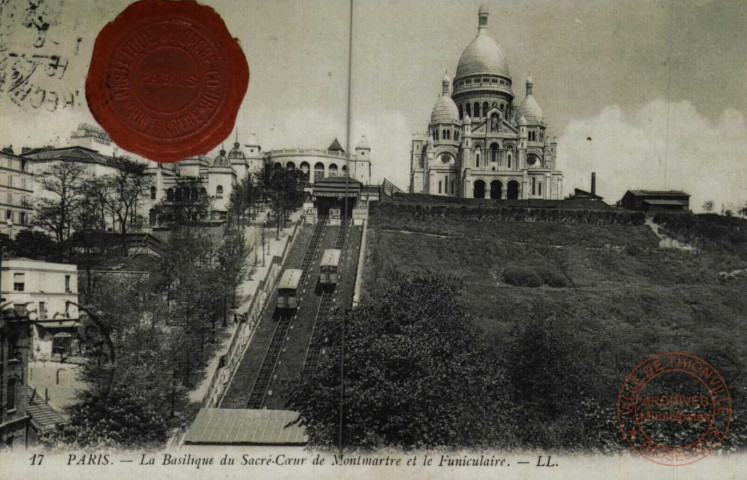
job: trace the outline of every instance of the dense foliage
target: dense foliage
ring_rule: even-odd
[[[163,416],[145,395],[138,395],[130,390],[119,389],[107,394],[86,392],[82,393],[79,403],[72,407],[70,413],[70,422],[61,426],[46,437],[44,442],[54,445],[63,445],[69,448],[104,447],[120,447],[124,446],[155,447],[162,446],[167,436],[167,425]]]
[[[277,233],[279,234],[280,228],[284,228],[288,213],[296,208],[300,207],[303,202],[304,194],[304,188],[308,175],[297,169],[288,169],[278,168],[268,165],[265,168],[258,176],[257,182],[263,198],[268,202],[276,220]]]
[[[747,260],[744,245],[737,242],[744,230],[744,219],[684,214],[657,217],[666,227],[680,222],[682,231],[702,231],[702,239],[708,239],[708,223],[717,224],[711,241],[680,237],[698,247],[693,251],[659,247],[659,239],[648,225],[592,224],[565,224],[561,222],[515,221],[509,217],[414,214],[414,209],[386,207],[371,214],[364,278],[364,298],[380,301],[387,286],[405,271],[416,276],[425,270],[452,274],[466,285],[458,297],[468,317],[498,349],[507,373],[513,423],[519,426],[514,440],[522,447],[610,451],[628,448],[617,427],[617,394],[627,374],[641,361],[657,352],[680,351],[698,355],[713,364],[725,377],[733,399],[733,421],[723,447],[732,451],[747,445],[747,411],[744,407],[747,387],[743,373],[747,349],[737,332],[743,330],[747,299],[744,293],[747,277]],[[557,287],[546,281],[547,273],[564,276],[568,284]]]
[[[153,446],[164,442],[168,428],[177,426],[188,407],[187,393],[203,380],[207,364],[214,353],[222,334],[219,326],[225,322],[234,289],[247,272],[245,264],[247,250],[242,229],[228,228],[217,238],[199,227],[180,226],[173,229],[162,256],[151,270],[117,275],[95,274],[87,300],[80,308],[89,316],[80,340],[87,362],[83,365],[82,379],[89,387],[72,411],[70,424],[51,434],[45,441],[52,445],[87,446],[111,445],[132,448]]]
[[[681,241],[706,249],[729,251],[747,256],[747,219],[730,216],[726,216],[709,213],[709,214],[690,215],[659,213],[654,217],[654,221],[662,226],[667,234]]]
[[[451,279],[440,276],[399,278],[378,298],[345,315],[343,441],[345,445],[366,448],[390,446],[402,448],[510,446],[514,437],[509,408],[507,382],[497,351],[471,323],[458,301],[458,285]],[[326,446],[338,445],[340,387],[341,317],[325,324],[321,339],[329,356],[313,375],[303,380],[292,393],[290,405],[301,413],[300,420],[306,427],[312,444]]]

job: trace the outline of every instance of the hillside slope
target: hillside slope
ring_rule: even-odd
[[[629,371],[648,356],[667,351],[680,351],[702,356],[722,372],[731,390],[735,407],[732,446],[744,442],[745,380],[742,372],[747,364],[747,348],[739,335],[747,326],[747,276],[734,276],[725,281],[720,272],[747,268],[747,255],[730,244],[728,249],[713,241],[694,251],[659,248],[659,239],[648,226],[588,217],[567,219],[560,216],[537,221],[535,216],[509,216],[489,211],[466,215],[456,209],[433,212],[386,206],[371,211],[364,275],[364,297],[375,298],[380,288],[401,273],[434,272],[453,275],[464,283],[462,302],[480,328],[501,348],[508,350],[530,326],[543,319],[565,318],[572,327],[578,364],[587,363],[599,380],[582,388],[593,392],[602,407],[612,413],[620,386]]]

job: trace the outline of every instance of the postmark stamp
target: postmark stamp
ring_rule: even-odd
[[[669,466],[680,466],[695,463],[710,455],[720,446],[727,434],[731,420],[732,404],[730,393],[723,377],[713,366],[698,356],[677,352],[669,352],[652,356],[643,361],[630,372],[623,383],[618,399],[618,423],[624,437],[634,450],[647,459],[658,464]]]
[[[209,151],[230,135],[240,106],[248,87],[249,73],[247,61],[238,43],[229,33],[221,17],[212,9],[194,2],[176,2],[157,0],[144,0],[131,5],[101,31],[96,41],[86,84],[86,94],[90,111],[115,142],[123,148],[156,161],[172,162]]]

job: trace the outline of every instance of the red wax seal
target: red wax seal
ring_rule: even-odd
[[[246,59],[237,41],[232,38],[220,16],[211,8],[192,2],[177,2],[157,0],[145,0],[129,5],[115,20],[104,27],[97,37],[86,83],[86,94],[89,107],[94,117],[120,147],[159,162],[175,162],[194,155],[208,152],[230,135],[249,82],[249,71]]]
[[[708,456],[721,445],[728,431],[732,416],[732,401],[726,382],[717,370],[700,357],[682,352],[669,352],[650,357],[633,369],[626,378],[618,397],[618,422],[623,435],[634,450],[649,461],[668,466],[679,466],[692,464]]]

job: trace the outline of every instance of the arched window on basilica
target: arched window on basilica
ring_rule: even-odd
[[[480,163],[481,149],[479,145],[475,147],[475,165],[476,167],[480,167]]]
[[[474,111],[474,116],[475,118],[479,118],[480,116],[480,107],[479,102],[475,102],[473,107]]]
[[[468,102],[465,106],[466,114],[471,117],[472,117],[471,107],[469,103]]]
[[[220,184],[216,189],[216,198],[223,198],[223,188]]]

